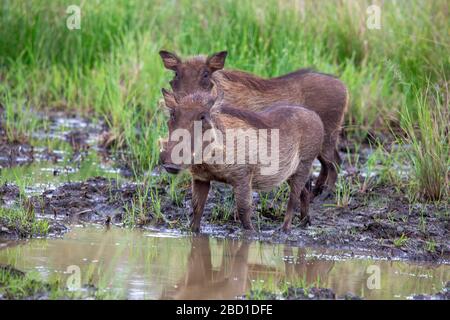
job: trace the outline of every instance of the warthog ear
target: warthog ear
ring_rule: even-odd
[[[161,57],[165,67],[166,68],[170,70],[176,71],[177,66],[181,63],[181,60],[176,54],[166,51],[163,50],[159,52],[159,54]]]
[[[178,104],[174,95],[173,92],[169,92],[169,91],[163,88],[162,88],[161,92],[162,92],[164,98],[165,104],[166,107],[171,109],[175,108]]]
[[[207,64],[209,68],[210,68],[212,72],[223,69],[225,64],[225,60],[227,56],[227,51],[223,51],[213,54],[207,58]]]

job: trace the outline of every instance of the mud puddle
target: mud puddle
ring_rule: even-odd
[[[128,169],[118,167],[116,162],[106,149],[105,140],[108,134],[106,126],[102,121],[82,118],[77,116],[59,112],[51,112],[47,114],[36,114],[38,124],[34,132],[29,136],[27,141],[8,142],[0,124],[0,170],[6,172],[4,179],[13,178],[24,175],[27,179],[27,184],[36,185],[44,181],[49,184],[53,181],[58,182],[62,180],[52,178],[59,176],[69,179],[78,175],[80,179],[96,174],[105,176],[118,175],[130,175]]]
[[[450,265],[418,264],[369,258],[344,251],[320,250],[303,247],[298,248],[287,245],[276,245],[254,241],[243,241],[202,236],[189,236],[176,232],[96,227],[91,225],[86,227],[75,227],[61,239],[37,239],[24,241],[12,246],[3,243],[4,248],[0,250],[0,264],[7,264],[25,272],[36,271],[45,279],[58,275],[64,284],[75,290],[77,285],[89,285],[98,287],[110,296],[134,299],[230,299],[241,298],[251,292],[268,291],[275,295],[280,294],[288,286],[307,288],[310,296],[317,292],[312,287],[328,288],[338,299],[350,295],[368,299],[407,299],[420,294],[429,294],[440,291],[450,277]]]

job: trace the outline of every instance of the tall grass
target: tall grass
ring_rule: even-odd
[[[27,208],[15,208],[11,209],[7,208],[0,208],[0,224],[1,224],[11,231],[16,232],[19,237],[40,236],[44,236],[48,234],[49,230],[49,224],[47,220],[36,219],[33,209]]]
[[[384,1],[375,1],[381,8],[381,29],[368,29],[366,25],[366,9],[374,1],[260,1],[256,0],[188,1],[136,0],[72,1],[64,0],[46,1],[32,0],[26,1],[4,0],[0,7],[0,81],[5,93],[0,102],[14,107],[6,108],[6,117],[22,112],[17,107],[25,105],[33,109],[55,108],[93,114],[104,118],[110,127],[112,144],[118,149],[126,147],[125,156],[132,164],[137,173],[151,168],[156,164],[158,153],[157,139],[166,132],[164,115],[157,108],[161,87],[168,85],[171,74],[164,69],[157,52],[162,48],[176,51],[183,55],[206,53],[227,49],[229,53],[226,67],[243,69],[265,76],[274,76],[303,67],[313,67],[323,72],[337,74],[349,87],[352,102],[344,123],[347,136],[363,140],[369,131],[386,130],[390,127],[401,126],[408,131],[410,124],[401,117],[405,104],[411,120],[421,117],[420,105],[410,103],[416,96],[424,93],[430,82],[441,86],[447,82],[450,71],[448,2],[444,0]],[[69,30],[66,26],[66,7],[77,3],[81,8],[81,30]],[[432,154],[442,153],[438,150],[430,150],[437,145],[432,143],[425,152]],[[448,100],[441,106],[448,109]]]
[[[416,98],[416,103],[417,117],[414,119],[412,113],[409,107],[405,107],[402,114],[402,118],[405,124],[405,128],[407,136],[408,147],[405,151],[412,163],[414,176],[413,183],[410,185],[412,190],[416,195],[423,196],[426,200],[437,201],[448,197],[449,193],[450,144],[449,126],[450,122],[450,112],[448,105],[444,107],[440,91],[436,88],[432,88],[433,93],[427,91],[423,94],[418,94]]]

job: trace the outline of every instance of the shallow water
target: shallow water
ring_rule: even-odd
[[[77,117],[72,117],[62,114],[57,114],[50,116],[43,114],[37,114],[40,125],[40,129],[32,133],[29,143],[33,146],[32,158],[16,158],[14,166],[0,170],[0,183],[5,182],[19,184],[26,195],[38,195],[47,190],[52,190],[65,183],[81,181],[98,176],[119,180],[123,178],[121,169],[115,167],[114,160],[103,150],[98,146],[101,136],[103,123],[99,121],[93,121]],[[81,135],[79,150],[70,143],[70,134]],[[7,156],[0,154],[0,160],[8,161]]]
[[[101,227],[89,226],[85,227],[75,227],[61,239],[36,239],[15,243],[0,243],[0,264],[10,264],[23,271],[37,271],[45,280],[57,274],[70,286],[74,284],[72,271],[80,269],[81,284],[91,283],[104,290],[112,297],[135,299],[233,299],[246,293],[252,288],[262,288],[277,293],[285,283],[314,285],[319,281],[320,287],[331,288],[339,297],[349,292],[370,299],[404,299],[420,293],[429,294],[440,291],[445,281],[450,280],[450,265],[421,265],[399,261],[377,260],[344,252],[317,250],[256,242],[250,242],[200,236],[192,237],[178,233],[147,230],[132,230],[113,227],[109,229]],[[379,287],[372,274],[379,272]]]

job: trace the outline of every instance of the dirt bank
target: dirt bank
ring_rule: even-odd
[[[252,290],[248,295],[242,298],[252,300],[256,299],[271,300],[361,300],[364,299],[351,293],[348,293],[339,297],[332,289],[326,288],[319,288],[315,287],[309,288],[305,288],[289,287],[280,294],[274,294],[273,292],[265,291],[258,291]]]

